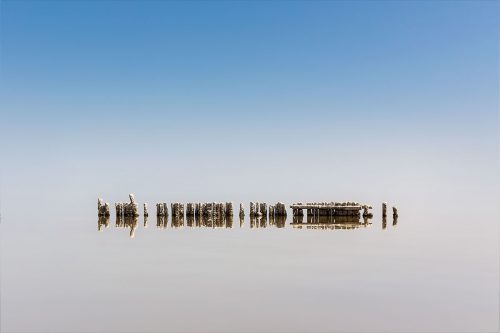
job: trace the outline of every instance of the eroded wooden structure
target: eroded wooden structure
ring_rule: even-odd
[[[304,216],[304,210],[307,212],[307,216],[348,216],[359,217],[363,215],[363,217],[371,217],[374,215],[368,210],[372,209],[372,205],[361,204],[357,202],[327,202],[301,203],[296,203],[291,205],[290,207],[292,210],[294,216]],[[361,214],[362,209],[364,214]]]

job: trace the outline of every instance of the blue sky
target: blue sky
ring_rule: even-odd
[[[293,196],[292,180],[305,173],[312,175],[312,181],[299,181],[300,189],[328,197],[332,192],[317,190],[324,183],[346,191],[353,182],[362,182],[357,175],[365,173],[369,185],[398,184],[414,179],[431,183],[434,176],[449,175],[451,185],[458,177],[478,186],[494,174],[498,145],[499,3],[492,1],[358,1],[180,2],[172,1],[1,1],[1,128],[4,193],[22,191],[14,184],[28,184],[30,180],[44,178],[47,184],[87,186],[89,193],[110,188],[122,191],[140,186],[140,180],[123,181],[130,175],[142,174],[145,192],[158,182],[160,175],[191,179],[189,186],[177,184],[176,192],[186,187],[186,197],[198,183],[210,185],[225,183],[220,194],[231,195],[229,187],[240,180],[251,196],[263,191],[256,184],[275,181]],[[341,182],[331,174],[349,175]],[[208,196],[213,189],[200,192]]]

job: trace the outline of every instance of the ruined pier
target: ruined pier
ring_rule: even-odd
[[[363,210],[363,217],[371,217],[372,213],[368,210],[372,209],[372,205],[361,204],[357,202],[348,202],[331,202],[297,203],[290,205],[294,216],[304,216],[304,210],[306,210],[308,216],[348,216],[361,217],[361,210]]]
[[[290,224],[294,227],[350,229],[350,228],[365,227],[371,224],[370,220],[373,216],[371,210],[373,206],[353,201],[335,202],[319,202],[295,203],[289,206],[293,213],[293,220]],[[157,227],[166,228],[170,215],[172,228],[177,228],[186,225],[190,227],[232,228],[233,224],[234,206],[232,202],[189,202],[185,204],[180,202],[173,202],[169,204],[159,201],[156,205]],[[287,216],[287,206],[282,202],[273,203],[259,202],[249,202],[249,212],[250,228],[264,228],[268,226],[284,228]],[[115,202],[117,227],[127,227],[131,229],[130,235],[133,237],[137,224],[137,218],[139,214],[139,205],[133,194],[129,194],[129,202]],[[110,205],[99,198],[98,203],[98,230],[101,230],[109,225]],[[382,202],[382,228],[385,229],[387,225],[387,202]],[[238,215],[241,228],[245,218],[245,209],[243,203],[239,203]],[[143,203],[144,226],[148,225],[146,221],[149,214],[148,203]],[[398,215],[398,208],[392,205],[393,225],[397,225]]]

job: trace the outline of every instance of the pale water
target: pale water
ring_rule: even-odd
[[[347,331],[354,332],[463,332],[497,331],[498,326],[498,232],[496,211],[474,209],[467,205],[458,206],[442,197],[442,205],[428,205],[428,199],[398,202],[400,216],[395,226],[391,215],[383,225],[379,203],[375,206],[373,219],[350,228],[296,228],[290,213],[284,223],[251,223],[248,217],[248,199],[245,203],[247,217],[241,222],[236,212],[232,226],[190,226],[172,227],[171,221],[159,227],[153,210],[145,223],[141,215],[133,228],[117,226],[113,210],[107,226],[98,220],[95,197],[83,203],[66,204],[55,212],[40,203],[31,210],[21,208],[1,222],[1,327],[3,332],[161,332],[165,331],[198,332],[226,331],[307,332]],[[71,203],[71,196],[62,200]],[[41,213],[51,210],[51,215]]]

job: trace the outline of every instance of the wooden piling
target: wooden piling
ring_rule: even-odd
[[[109,203],[105,203],[102,198],[98,198],[98,216],[110,216],[110,210]]]
[[[240,219],[244,217],[245,215],[243,203],[240,203],[239,208],[239,215]]]
[[[267,204],[265,203],[260,203],[260,212],[262,216],[267,217]]]

